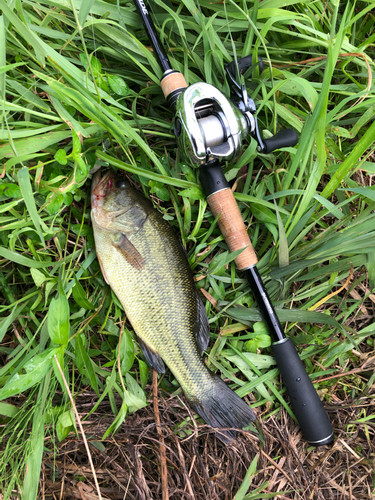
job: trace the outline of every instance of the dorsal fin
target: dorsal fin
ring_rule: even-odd
[[[204,351],[206,350],[209,343],[210,337],[210,328],[206,311],[204,305],[197,292],[196,291],[197,311],[197,317],[195,322],[193,326],[193,331],[196,341],[199,352],[202,357]]]

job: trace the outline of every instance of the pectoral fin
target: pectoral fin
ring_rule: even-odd
[[[159,373],[165,373],[165,365],[162,359],[157,352],[156,352],[149,346],[139,337],[137,337],[138,343],[141,348],[147,362],[147,363]]]
[[[134,267],[135,269],[140,270],[142,269],[144,264],[144,260],[142,256],[130,240],[122,233],[117,233],[114,238],[112,243],[115,248],[117,248],[130,265]]]

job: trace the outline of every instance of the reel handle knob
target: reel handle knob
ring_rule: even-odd
[[[298,142],[298,135],[294,129],[283,129],[276,134],[272,137],[268,139],[264,139],[262,140],[264,147],[260,148],[260,152],[267,154],[272,152],[280,148],[285,147],[291,147],[295,146]]]
[[[253,64],[253,59],[252,54],[243,58],[237,60],[238,71],[239,75],[244,74]],[[235,81],[237,77],[236,66],[236,60],[232,60],[228,65],[226,69],[230,74]],[[262,58],[258,56],[257,64],[259,65],[259,74],[263,73],[264,65]],[[252,75],[251,73],[250,77],[251,79]]]

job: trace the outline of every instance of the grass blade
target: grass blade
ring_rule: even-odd
[[[90,11],[91,11],[92,7],[95,2],[95,0],[83,0],[83,1],[80,6],[78,19],[79,23],[79,27],[83,26]]]
[[[31,184],[29,175],[29,171],[27,167],[24,167],[18,172],[19,184],[22,193],[23,199],[29,212],[31,218],[40,238],[43,247],[45,246],[45,242],[42,230],[41,225],[45,226],[41,220],[37,210],[35,202]]]
[[[248,469],[242,484],[236,494],[233,500],[243,500],[251,484],[253,478],[256,472],[259,455],[256,455],[252,461]]]
[[[374,121],[366,131],[361,139],[356,144],[353,149],[340,166],[334,174],[331,179],[325,187],[320,196],[327,198],[335,191],[343,180],[356,165],[359,159],[375,142],[375,123]]]
[[[5,33],[4,18],[2,14],[0,17],[0,67],[6,67],[6,50]],[[3,102],[5,101],[5,72],[0,72],[0,96]]]

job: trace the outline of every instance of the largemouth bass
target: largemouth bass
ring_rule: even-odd
[[[126,182],[118,178],[110,170],[102,178],[100,172],[95,175],[92,186],[92,219],[97,254],[104,278],[118,297],[133,328],[148,364],[160,373],[164,373],[166,363],[181,386],[193,410],[201,416],[205,422],[214,428],[242,428],[249,425],[255,418],[252,409],[217,376],[208,370],[201,357],[209,342],[209,326],[206,311],[196,289],[190,267],[182,246],[176,237],[171,227],[145,197]],[[236,436],[235,430],[218,432],[218,437],[226,442]]]

